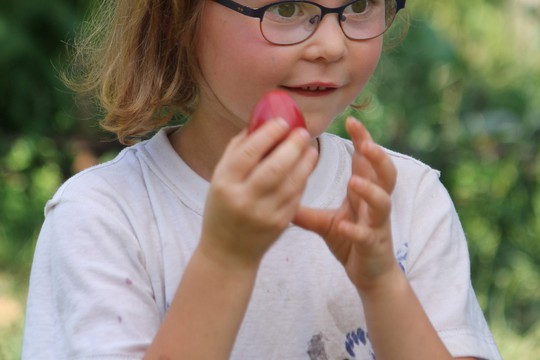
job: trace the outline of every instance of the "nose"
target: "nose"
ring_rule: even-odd
[[[306,57],[313,61],[320,60],[328,62],[334,62],[339,60],[346,54],[347,48],[347,38],[343,32],[339,23],[338,14],[329,14],[323,17],[312,36],[306,41]]]

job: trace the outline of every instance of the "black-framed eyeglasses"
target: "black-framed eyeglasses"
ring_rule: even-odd
[[[311,1],[280,1],[268,4],[259,8],[251,8],[230,0],[214,0],[218,3],[243,15],[260,19],[260,30],[263,36],[268,42],[278,45],[290,45],[297,44],[306,40],[314,33],[325,15],[334,13],[338,15],[339,23],[342,30],[346,37],[352,40],[367,40],[375,38],[384,34],[393,22],[398,11],[405,7],[406,0],[353,0],[340,7],[332,8],[323,6]]]

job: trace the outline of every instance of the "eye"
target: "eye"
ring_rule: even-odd
[[[361,14],[366,12],[368,8],[369,2],[368,0],[359,0],[350,5],[346,10],[347,13],[356,14]]]
[[[303,13],[302,9],[300,5],[293,2],[286,2],[284,3],[280,3],[270,7],[266,12],[270,14],[274,17],[279,17],[283,18],[288,19],[295,17],[301,16]]]

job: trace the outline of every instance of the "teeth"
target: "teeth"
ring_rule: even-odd
[[[311,86],[306,86],[301,88],[303,89],[301,90],[316,91],[320,91],[327,90],[327,87]]]

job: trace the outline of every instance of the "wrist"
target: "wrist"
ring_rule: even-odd
[[[240,276],[255,276],[260,265],[261,259],[255,257],[251,258],[245,257],[226,251],[218,246],[213,246],[202,241],[201,242],[194,252],[192,260],[194,260],[205,264],[204,266],[214,269],[224,274],[228,274]]]
[[[360,282],[362,283],[356,286],[357,290],[364,302],[372,298],[377,299],[382,297],[395,296],[407,290],[409,286],[407,278],[397,263],[395,263],[385,272],[379,275],[375,278]]]

